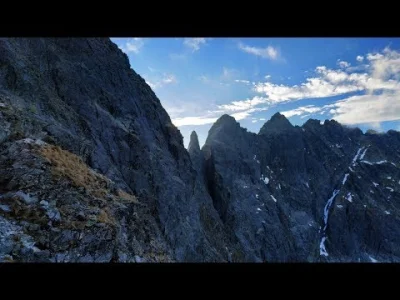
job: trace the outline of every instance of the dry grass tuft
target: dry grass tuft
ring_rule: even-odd
[[[126,201],[124,202],[135,203],[139,203],[139,202],[136,196],[129,194],[122,190],[118,189],[117,194],[117,196],[121,198],[121,200]]]
[[[58,146],[46,145],[40,148],[40,154],[48,160],[53,166],[53,174],[62,177],[67,177],[76,187],[83,187],[96,197],[103,198],[106,196],[108,183],[105,177],[90,170],[86,164],[76,155],[62,149]]]
[[[102,209],[97,217],[97,221],[101,223],[109,224],[110,225],[114,225],[116,224],[115,220],[110,214],[108,209]]]

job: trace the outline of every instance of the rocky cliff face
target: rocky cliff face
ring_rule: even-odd
[[[83,163],[114,182],[117,188],[136,196],[139,202],[148,207],[152,224],[156,224],[169,248],[172,256],[179,261],[197,261],[210,260],[227,261],[229,257],[228,244],[221,246],[221,242],[207,237],[221,232],[219,219],[214,218],[196,178],[196,173],[192,166],[189,154],[183,146],[181,134],[173,124],[154,93],[141,77],[130,68],[127,56],[108,39],[58,38],[4,39],[0,40],[0,123],[1,127],[0,142],[6,147],[12,147],[13,142],[27,137],[45,141],[81,157]],[[19,186],[9,186],[10,178],[2,176],[0,194],[26,190]],[[57,201],[54,199],[42,199],[38,197],[38,201]],[[127,232],[128,227],[117,222]],[[2,217],[13,218],[8,213]],[[131,219],[131,215],[127,215],[124,220]],[[135,224],[138,228],[147,224]],[[56,254],[49,250],[51,258]]]
[[[386,134],[364,134],[358,129],[347,128],[334,121],[327,121],[322,125],[318,120],[309,120],[302,127],[292,126],[284,116],[277,113],[260,130],[259,134],[246,132],[232,117],[222,116],[210,130],[208,139],[202,150],[206,157],[206,170],[210,194],[225,225],[235,232],[245,250],[246,260],[257,261],[367,261],[398,261],[400,257],[396,247],[400,242],[399,226],[400,176],[400,132],[390,131]]]
[[[0,43],[0,261],[97,262],[232,261],[396,261],[400,259],[398,248],[400,241],[398,212],[400,179],[400,132],[390,131],[386,134],[363,133],[359,130],[344,127],[334,121],[326,121],[324,125],[311,119],[301,127],[293,126],[283,115],[277,114],[263,126],[258,134],[247,132],[232,117],[224,115],[211,127],[205,146],[200,149],[196,133],[192,133],[188,152],[183,146],[181,133],[173,124],[154,93],[141,77],[130,68],[127,56],[108,39],[93,39],[1,38]]]

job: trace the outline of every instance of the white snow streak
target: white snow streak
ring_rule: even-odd
[[[325,246],[325,242],[326,238],[325,236],[321,239],[320,246],[320,255],[329,256],[329,255],[326,250]]]
[[[276,198],[271,194],[270,196],[271,196],[274,202],[277,202]]]
[[[368,257],[370,258],[371,262],[375,263],[379,262],[378,261],[370,256]]]
[[[373,185],[376,187],[380,185],[379,184],[374,182],[373,181]]]
[[[394,189],[390,187],[386,187],[386,189],[390,190],[390,192],[394,192]]]
[[[330,199],[328,200],[326,205],[324,209],[324,224],[325,222],[324,231],[325,231],[327,227],[327,223],[329,214],[329,209],[332,204],[332,203],[334,199],[340,191],[341,190],[334,190],[334,191]]]
[[[346,173],[343,179],[342,184],[343,186],[345,184],[349,175],[349,173]]]
[[[368,149],[367,147],[362,154],[361,153],[360,160],[363,160],[366,153]]]
[[[352,161],[352,166],[355,166],[356,165],[356,161],[358,160],[360,153],[364,148],[365,147],[360,147],[362,148],[359,148],[357,152]]]

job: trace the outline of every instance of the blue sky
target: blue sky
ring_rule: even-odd
[[[371,128],[381,132],[391,129],[400,130],[400,38],[111,38],[128,56],[132,68],[143,77],[152,88],[184,137],[184,143],[187,148],[191,131],[195,129],[198,134],[200,145],[204,144],[208,131],[217,118],[226,113],[233,116],[242,126],[253,132],[257,133],[262,125],[276,112],[281,112],[295,125],[301,125],[310,118],[323,120],[334,119],[350,126],[356,126],[364,130]]]

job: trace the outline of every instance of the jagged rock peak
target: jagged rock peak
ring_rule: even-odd
[[[304,128],[317,128],[321,126],[324,126],[322,125],[326,123],[321,123],[321,121],[316,119],[309,119],[301,126]]]
[[[194,131],[193,130],[190,136],[190,140],[188,148],[189,153],[194,152],[200,151],[200,148],[197,133]]]
[[[225,114],[218,118],[214,125],[238,125],[238,124],[235,119],[235,118],[227,114]]]
[[[272,116],[270,120],[269,120],[264,124],[260,130],[259,134],[264,134],[280,132],[286,130],[288,130],[294,128],[293,126],[284,115],[278,112]]]

